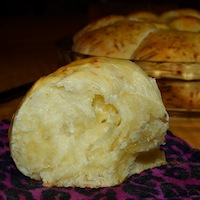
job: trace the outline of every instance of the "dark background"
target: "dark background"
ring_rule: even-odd
[[[200,1],[196,0],[147,0],[93,0],[95,1],[89,0],[5,0],[0,2],[0,16],[10,16],[25,15],[23,16],[30,15],[53,15],[76,14],[88,14],[88,13],[92,15],[96,12],[98,15],[98,11],[102,15],[106,15],[112,13],[116,13],[118,14],[130,12],[137,10],[148,10],[153,11],[158,13],[166,10],[180,8],[189,8],[200,9]]]

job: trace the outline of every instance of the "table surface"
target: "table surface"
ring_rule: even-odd
[[[34,81],[43,76],[55,71],[61,64],[57,49],[54,42],[63,37],[72,35],[89,22],[87,16],[78,16],[80,15],[72,16],[64,15],[62,16],[37,16],[15,17],[1,17],[0,20],[1,25],[0,38],[0,70],[1,68],[0,78],[1,82],[0,87],[0,92],[4,91],[17,86]],[[177,136],[183,139],[191,145],[192,147],[200,149],[200,118],[196,117],[170,117],[169,129]],[[16,110],[19,103],[22,97],[20,97],[13,100],[0,104],[0,119],[11,119]]]

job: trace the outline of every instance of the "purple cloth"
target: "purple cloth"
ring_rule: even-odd
[[[0,121],[0,200],[9,199],[15,200],[20,199],[36,200],[43,199],[47,200],[60,199],[80,200],[84,199],[91,200],[93,199],[98,200],[105,200],[106,199],[111,200],[118,199],[122,200],[124,199],[128,200],[133,199],[139,200],[148,199],[148,200],[155,199],[168,199],[172,200],[200,199],[200,151],[192,148],[184,141],[176,137],[168,130],[165,140],[166,144],[161,147],[165,152],[168,164],[164,166],[153,168],[132,176],[121,184],[114,187],[108,187],[96,189],[92,189],[88,188],[84,189],[73,187],[64,188],[50,187],[43,187],[41,182],[35,181],[25,176],[18,171],[10,155],[8,136],[8,130],[10,123],[8,120]]]

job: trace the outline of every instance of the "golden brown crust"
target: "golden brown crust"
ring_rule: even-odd
[[[191,32],[182,32],[178,34],[178,32],[173,30],[158,30],[149,34],[140,44],[140,45],[134,53],[133,52],[132,59],[135,60],[157,61],[178,62],[200,62],[200,47],[199,43],[200,39],[200,34],[198,34]]]
[[[72,50],[79,53],[89,55],[114,57],[126,59],[152,61],[167,62],[191,63],[200,62],[200,33],[199,35],[200,27],[200,12],[192,9],[184,9],[180,10],[173,10],[165,12],[159,16],[149,12],[142,12],[132,13],[126,16],[112,16],[103,18],[96,22],[89,25],[74,36],[74,42]],[[184,77],[179,76],[178,78],[184,79]]]
[[[122,58],[129,59],[134,51],[138,46],[141,40],[147,36],[151,31],[155,30],[155,25],[144,22],[131,21],[127,20],[121,20],[123,21],[116,22],[107,26],[102,27],[86,33],[80,36],[73,48],[74,51],[88,55],[103,56]]]
[[[82,35],[83,35],[88,32],[96,30],[102,27],[110,25],[125,19],[125,17],[120,15],[111,15],[106,17],[105,17],[93,22],[90,24],[89,24],[76,34],[73,39],[75,43]]]
[[[191,16],[182,16],[180,17],[179,17],[169,22],[169,24],[170,28],[181,31],[184,31],[197,32],[197,33],[200,32],[200,18],[198,18]]]
[[[126,16],[128,19],[139,19],[147,21],[158,21],[159,18],[157,17],[159,16],[151,12],[144,11],[141,11],[137,12],[131,13]]]
[[[167,11],[162,14],[161,13],[161,17],[160,15],[162,21],[165,22],[171,21],[180,17],[187,16],[191,16],[196,18],[200,18],[200,12],[198,10],[190,9],[180,9],[176,10],[173,10]]]

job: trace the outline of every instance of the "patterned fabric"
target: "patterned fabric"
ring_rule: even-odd
[[[9,200],[16,200],[20,199],[36,200],[43,199],[52,200],[57,199],[64,200],[68,199],[73,200],[80,200],[84,199],[89,200],[113,200],[118,199],[123,200],[129,200],[134,199],[138,200],[143,199],[147,200],[156,199],[185,200],[189,199],[200,200],[200,151],[192,148],[186,143],[173,135],[170,131],[167,132],[166,139],[166,144],[161,147],[165,152],[169,164],[144,171],[140,174],[131,176],[128,180],[118,186],[95,189],[85,188],[87,189],[75,188],[71,188],[43,187],[41,182],[35,181],[28,178],[23,175],[17,170],[13,161],[10,155],[8,136],[9,121],[3,120],[5,121],[0,121],[0,200],[8,199]]]

